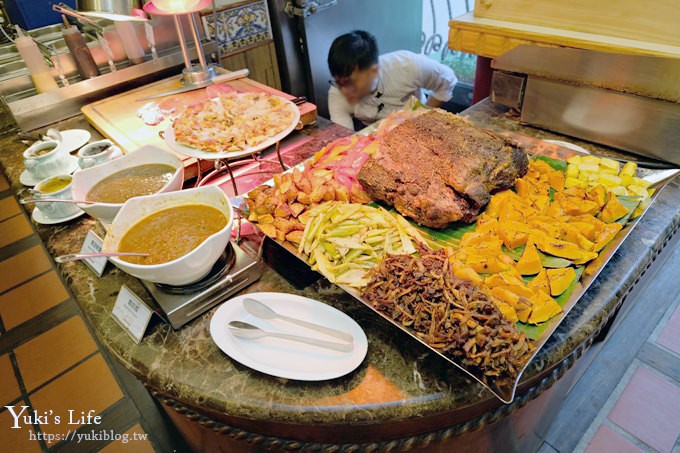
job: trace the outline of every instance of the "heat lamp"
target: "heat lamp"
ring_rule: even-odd
[[[196,22],[195,13],[211,5],[213,0],[152,0],[144,5],[143,10],[150,15],[172,16],[177,30],[180,45],[185,64],[182,81],[186,85],[204,85],[210,81],[215,75],[215,71],[212,65],[207,65],[205,56],[198,33],[198,30]],[[192,64],[187,48],[187,43],[182,24],[180,20],[181,16],[186,16],[189,26],[189,30],[194,42],[198,56],[199,64],[196,66]]]
[[[185,65],[182,75],[182,83],[187,86],[208,84],[215,74],[214,68],[206,63],[206,59],[199,36],[195,17],[195,13],[211,5],[213,0],[156,0],[150,1],[144,5],[142,10],[142,0],[78,0],[77,5],[78,12],[86,16],[109,19],[116,22],[147,21],[147,14],[173,17]],[[190,33],[195,44],[199,62],[197,66],[192,64],[187,47],[187,42],[181,20],[181,16],[186,16]]]

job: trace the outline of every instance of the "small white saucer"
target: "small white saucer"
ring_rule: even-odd
[[[60,131],[62,139],[60,145],[66,153],[70,153],[79,149],[83,146],[89,141],[91,137],[91,133],[89,131],[82,129],[72,129],[68,130]]]
[[[61,223],[69,221],[77,218],[86,213],[81,210],[73,215],[61,218],[52,218],[41,212],[39,208],[35,207],[33,211],[31,216],[33,221],[39,224],[48,225],[52,225]]]
[[[61,173],[40,178],[37,178],[31,174],[28,170],[24,170],[20,176],[20,182],[25,186],[34,186],[47,177],[56,176]],[[79,167],[78,162],[78,158],[74,156],[68,155],[67,157],[69,160],[69,165],[64,174],[71,174],[76,171]]]

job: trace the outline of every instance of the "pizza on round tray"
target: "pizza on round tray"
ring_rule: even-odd
[[[173,121],[173,130],[178,143],[209,152],[235,152],[254,147],[284,131],[296,117],[291,108],[291,103],[279,97],[264,93],[226,93],[187,108]]]

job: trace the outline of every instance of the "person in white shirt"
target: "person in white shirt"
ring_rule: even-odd
[[[354,118],[366,126],[385,117],[394,111],[401,110],[413,95],[429,107],[437,107],[450,100],[457,79],[452,69],[429,58],[409,51],[401,50],[379,56],[376,40],[371,34],[365,31],[358,30],[340,36],[334,40],[328,55],[328,65],[333,78],[328,95],[328,103],[331,121],[354,130]],[[429,92],[429,97],[425,98],[425,91]]]

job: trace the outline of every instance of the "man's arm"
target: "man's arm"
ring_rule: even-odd
[[[451,68],[435,61],[424,55],[414,54],[414,63],[416,70],[416,83],[422,88],[432,91],[426,104],[431,107],[438,107],[452,98],[452,93],[457,81],[455,74]]]
[[[354,124],[352,119],[352,115],[353,110],[341,92],[336,87],[331,86],[328,93],[328,107],[331,121],[354,131]]]

